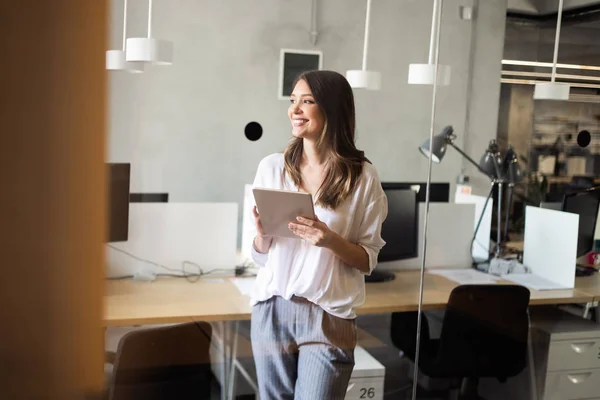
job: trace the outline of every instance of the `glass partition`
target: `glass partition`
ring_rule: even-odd
[[[577,335],[588,329],[597,332],[594,304],[597,224],[599,199],[594,168],[595,136],[595,44],[589,40],[595,31],[597,6],[589,2],[509,2],[508,6],[474,1],[473,19],[465,19],[452,2],[444,2],[439,64],[453,67],[450,87],[437,87],[435,120],[438,134],[430,148],[440,162],[433,165],[432,174],[442,167],[455,184],[447,211],[430,203],[421,326],[417,339],[404,345],[411,350],[419,343],[416,399],[452,388],[468,398],[572,398],[583,395],[594,386],[588,378],[595,375],[591,363],[585,377],[574,372],[577,364],[569,351],[558,357],[556,347],[560,336],[577,347]],[[467,28],[469,41],[458,41],[458,35],[443,34]],[[446,163],[455,155],[455,165]],[[559,357],[561,366],[550,360]],[[576,375],[577,386],[569,379]]]
[[[588,291],[575,288],[575,267],[560,246],[580,246],[574,215],[589,215],[594,196],[571,199],[571,213],[546,214],[540,203],[562,203],[565,186],[595,184],[597,143],[594,68],[595,52],[596,12],[593,4],[565,4],[554,83],[570,83],[569,100],[534,100],[534,83],[551,82],[559,2],[552,8],[539,1],[419,0],[206,1],[113,0],[110,13],[107,163],[115,170],[128,172],[112,183],[126,191],[112,215],[120,232],[105,242],[108,295],[105,319],[122,329],[108,328],[106,352],[118,360],[124,332],[172,332],[178,344],[194,342],[201,357],[192,362],[205,396],[228,398],[258,395],[267,398],[337,398],[429,398],[459,391],[489,398],[526,398],[549,391],[586,398],[567,385],[589,375],[551,375],[559,370],[539,371],[534,361],[549,353],[533,349],[532,340],[557,340],[550,325],[530,323],[530,309],[540,311],[539,321],[567,321],[555,305],[574,304],[580,323],[592,314],[594,284],[587,280]],[[268,214],[281,217],[293,202],[306,209],[303,221],[286,219],[277,235]],[[269,198],[265,206],[252,191],[258,187],[285,191]],[[554,248],[529,260],[524,249]],[[552,275],[539,275],[539,265],[553,261]],[[167,342],[158,357],[173,353]],[[333,364],[337,374],[326,373]]]

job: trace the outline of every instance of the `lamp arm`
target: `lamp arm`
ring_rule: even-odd
[[[452,142],[448,142],[450,145],[464,157],[472,164],[483,174],[489,178],[492,179],[479,165],[477,162],[476,162],[469,156]]]

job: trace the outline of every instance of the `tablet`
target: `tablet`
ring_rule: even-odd
[[[262,225],[267,235],[299,239],[291,231],[288,227],[288,222],[297,222],[296,217],[300,216],[311,219],[315,219],[313,203],[311,194],[302,192],[282,190],[258,188],[254,188],[253,192]]]

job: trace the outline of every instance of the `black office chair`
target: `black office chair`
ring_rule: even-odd
[[[208,323],[200,322],[145,329],[131,332],[123,336],[119,343],[114,362],[114,367],[108,390],[108,399],[113,400],[164,400],[168,399],[189,400],[210,399],[212,378],[211,366],[209,353],[212,333],[212,328]]]
[[[422,324],[419,368],[420,374],[430,379],[440,378],[449,382],[447,389],[460,389],[459,399],[479,399],[477,390],[479,378],[494,377],[503,382],[521,372],[526,365],[528,330],[528,307],[530,294],[527,288],[515,285],[461,285],[453,290],[446,308],[440,338],[435,340],[430,338],[429,326],[426,316],[422,317]],[[404,352],[405,356],[414,362],[416,349],[416,330],[417,312],[410,313],[392,313],[391,338],[394,345]]]

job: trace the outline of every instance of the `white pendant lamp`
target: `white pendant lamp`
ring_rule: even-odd
[[[160,65],[168,65],[172,64],[173,58],[173,42],[159,39],[152,38],[152,22],[153,0],[149,0],[148,19],[148,33],[146,38],[131,38],[127,39],[127,46],[126,57],[127,61],[150,63]]]
[[[412,84],[433,85],[435,81],[437,59],[435,49],[439,40],[442,9],[442,4],[443,0],[434,0],[430,42],[428,64],[418,64],[414,63],[409,65],[409,70],[408,83]],[[437,84],[447,86],[450,82],[450,73],[451,69],[449,65],[437,65]]]
[[[568,84],[555,82],[556,74],[557,60],[559,44],[563,4],[563,0],[559,0],[559,6],[558,11],[553,60],[551,79],[550,82],[535,83],[534,94],[534,99],[539,100],[568,100],[569,98],[570,87]]]
[[[371,4],[372,0],[367,0],[367,5],[365,30],[362,66],[362,70],[348,70],[346,73],[346,78],[352,88],[358,88],[372,90],[381,90],[381,76],[380,72],[367,70],[367,61],[369,37],[370,17]]]
[[[136,62],[127,62],[125,53],[126,45],[127,17],[127,0],[124,0],[123,25],[123,39],[122,50],[108,50],[106,53],[106,70],[119,70],[134,73],[143,73],[143,64]]]

